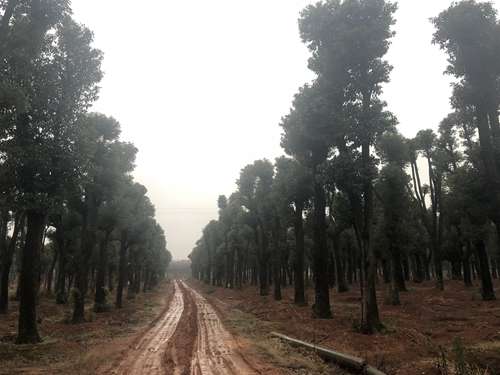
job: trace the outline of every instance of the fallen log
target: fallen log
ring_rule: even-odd
[[[290,337],[276,332],[271,332],[271,335],[281,339],[293,346],[297,346],[313,350],[322,358],[333,362],[342,367],[356,372],[360,374],[373,375],[386,375],[386,374],[373,367],[368,365],[364,359],[335,351]]]

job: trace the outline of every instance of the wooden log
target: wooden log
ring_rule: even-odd
[[[303,347],[314,351],[322,358],[333,362],[342,367],[356,372],[360,374],[373,375],[386,375],[386,374],[367,364],[364,359],[335,351],[296,339],[287,336],[276,332],[271,332],[271,335],[281,339],[293,346]]]

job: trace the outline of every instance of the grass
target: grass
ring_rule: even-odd
[[[329,374],[345,374],[341,370],[335,369],[325,363],[312,352],[300,350],[292,347],[278,339],[270,337],[269,333],[276,329],[276,325],[270,322],[265,322],[258,319],[253,315],[237,310],[232,310],[230,315],[226,319],[226,325],[241,336],[250,340],[253,344],[258,355],[266,361],[278,367],[286,369],[295,374],[303,375],[310,374],[326,375]]]

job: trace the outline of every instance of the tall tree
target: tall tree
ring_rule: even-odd
[[[272,185],[274,173],[274,167],[268,160],[262,159],[248,165],[241,170],[240,177],[237,182],[242,204],[248,210],[250,217],[250,224],[254,231],[255,241],[258,247],[258,253],[257,253],[259,273],[260,295],[268,295],[269,291],[269,269],[268,267],[270,258],[269,243],[269,236],[272,214],[270,202]]]
[[[313,266],[315,289],[315,302],[313,306],[313,313],[318,318],[331,318],[332,314],[331,310],[328,280],[328,258],[326,208],[326,199],[324,167],[337,130],[335,126],[334,117],[326,96],[318,81],[311,85],[304,85],[295,97],[291,112],[282,119],[281,125],[283,132],[281,144],[287,153],[297,158],[310,172],[313,191],[312,199],[313,205],[313,239],[314,243]]]
[[[348,125],[346,135],[337,137],[337,143],[340,153],[347,153],[346,141],[360,150],[359,165],[362,184],[361,198],[351,194],[352,208],[360,206],[357,212],[357,232],[361,249],[363,266],[361,272],[365,271],[364,262],[368,262],[364,279],[361,327],[364,332],[372,333],[381,327],[376,298],[375,283],[377,263],[371,240],[373,208],[373,181],[375,177],[374,162],[371,149],[377,136],[394,123],[391,115],[384,111],[385,104],[380,100],[382,84],[388,81],[391,67],[383,58],[389,48],[390,40],[394,34],[392,27],[395,22],[393,16],[397,6],[385,0],[346,0],[342,2],[335,0],[329,0],[308,6],[303,12],[299,23],[303,41],[307,44],[313,55],[309,62],[310,68],[318,74],[319,79],[329,92],[338,92],[333,97],[337,98],[337,102],[330,102],[331,107],[338,108],[338,99],[341,103],[342,113],[339,117]]]
[[[86,110],[96,97],[98,83],[101,77],[101,52],[91,47],[92,35],[87,29],[77,24],[69,17],[67,2],[63,1],[46,2],[34,1],[15,8],[6,48],[9,52],[3,60],[2,82],[16,82],[21,93],[22,101],[9,105],[4,112],[5,135],[0,147],[7,156],[6,161],[15,172],[16,187],[26,213],[27,227],[26,239],[22,255],[22,267],[20,287],[19,343],[36,342],[40,340],[36,325],[36,310],[35,301],[37,286],[37,261],[42,243],[43,230],[49,209],[60,204],[61,196],[61,185],[77,178],[78,164],[75,159],[74,147],[78,132],[78,116]]]

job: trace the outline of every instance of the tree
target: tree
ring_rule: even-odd
[[[303,217],[304,209],[312,194],[311,187],[311,176],[307,169],[305,168],[296,160],[284,157],[276,158],[276,174],[274,182],[274,189],[276,196],[281,198],[285,206],[293,209],[293,222],[295,243],[294,266],[294,301],[298,306],[306,304],[304,285],[304,240]]]
[[[500,233],[500,166],[498,162],[500,153],[500,125],[498,115],[498,108],[500,101],[498,81],[500,76],[500,30],[498,26],[497,13],[491,2],[479,3],[473,0],[468,0],[455,3],[432,20],[436,29],[433,42],[448,53],[449,63],[446,73],[454,76],[459,82],[455,84],[454,97],[454,104],[458,104],[462,114],[468,114],[472,117],[479,136],[481,165],[477,166],[485,176],[486,187],[491,193],[491,201],[494,207],[490,212],[491,220],[495,223],[498,233]]]
[[[274,167],[267,159],[262,160],[258,160],[242,169],[239,180],[237,181],[238,189],[242,204],[248,211],[250,225],[254,231],[255,241],[258,247],[257,257],[258,261],[260,290],[260,295],[268,295],[269,291],[268,263],[270,258],[269,247],[269,235],[272,213],[270,207],[271,191],[274,173]]]
[[[22,268],[20,284],[21,301],[20,306],[18,343],[36,342],[40,340],[36,326],[36,277],[37,261],[42,242],[43,229],[49,209],[58,205],[61,199],[60,187],[63,181],[67,182],[76,179],[78,166],[74,164],[74,142],[78,133],[78,117],[96,98],[97,84],[101,77],[100,66],[102,53],[90,46],[93,36],[87,29],[77,24],[69,17],[67,4],[63,1],[45,2],[35,1],[28,4],[21,3],[14,9],[6,49],[8,53],[3,61],[2,82],[7,83],[16,82],[19,102],[5,106],[3,113],[4,136],[0,146],[6,155],[7,168],[15,172],[15,183],[27,221],[27,234],[22,256]],[[26,39],[26,31],[32,37]]]
[[[394,23],[393,15],[397,5],[381,0],[346,0],[342,2],[330,0],[306,7],[299,22],[302,38],[313,54],[308,66],[318,74],[319,79],[329,92],[337,94],[330,96],[337,99],[330,102],[330,106],[337,109],[337,114],[347,126],[344,135],[336,137],[336,144],[341,154],[359,157],[360,176],[362,183],[361,197],[350,194],[351,204],[356,214],[356,228],[362,255],[362,262],[368,262],[364,282],[361,325],[363,332],[372,333],[381,327],[375,292],[376,259],[371,242],[373,207],[373,181],[375,177],[374,161],[370,152],[376,137],[395,124],[392,116],[384,110],[385,104],[379,100],[382,89],[382,84],[388,81],[391,67],[383,58],[388,49],[393,32],[391,28]],[[352,151],[360,148],[360,155]],[[347,146],[351,141],[351,153]]]
[[[137,150],[133,145],[118,141],[120,130],[120,125],[116,120],[97,114],[90,114],[84,120],[85,133],[81,145],[85,168],[78,196],[84,198],[75,200],[76,204],[82,217],[82,234],[81,248],[77,255],[79,265],[76,276],[73,318],[74,323],[82,322],[84,318],[84,307],[88,286],[88,264],[96,243],[99,220],[99,210],[104,206],[109,207],[112,203],[122,184],[129,178],[128,174],[132,171]],[[108,218],[106,223],[101,222],[104,226],[104,238],[100,248],[95,308],[98,312],[105,309],[104,290],[104,276],[107,263],[107,247],[110,235],[115,225],[116,217],[113,213],[113,219]],[[100,216],[106,220],[103,216],[105,210]]]
[[[401,256],[406,238],[405,234],[407,222],[406,217],[410,207],[407,187],[409,183],[409,178],[405,171],[408,159],[408,155],[407,144],[401,135],[391,132],[383,135],[379,141],[378,147],[383,158],[385,164],[381,171],[376,185],[383,210],[382,231],[385,238],[390,258],[390,269],[391,279],[388,298],[389,303],[393,305],[400,305],[399,292],[406,290],[401,268]]]
[[[324,167],[331,146],[337,130],[333,121],[334,116],[322,89],[320,83],[316,82],[312,85],[304,85],[295,97],[290,114],[283,118],[281,124],[283,131],[281,144],[285,151],[299,160],[301,164],[307,167],[310,172],[313,189],[313,216],[314,220],[313,231],[314,250],[313,261],[313,267],[315,287],[315,302],[313,306],[313,312],[316,318],[331,318],[332,314],[331,310],[328,280],[328,252],[326,228],[326,197],[324,177]]]

